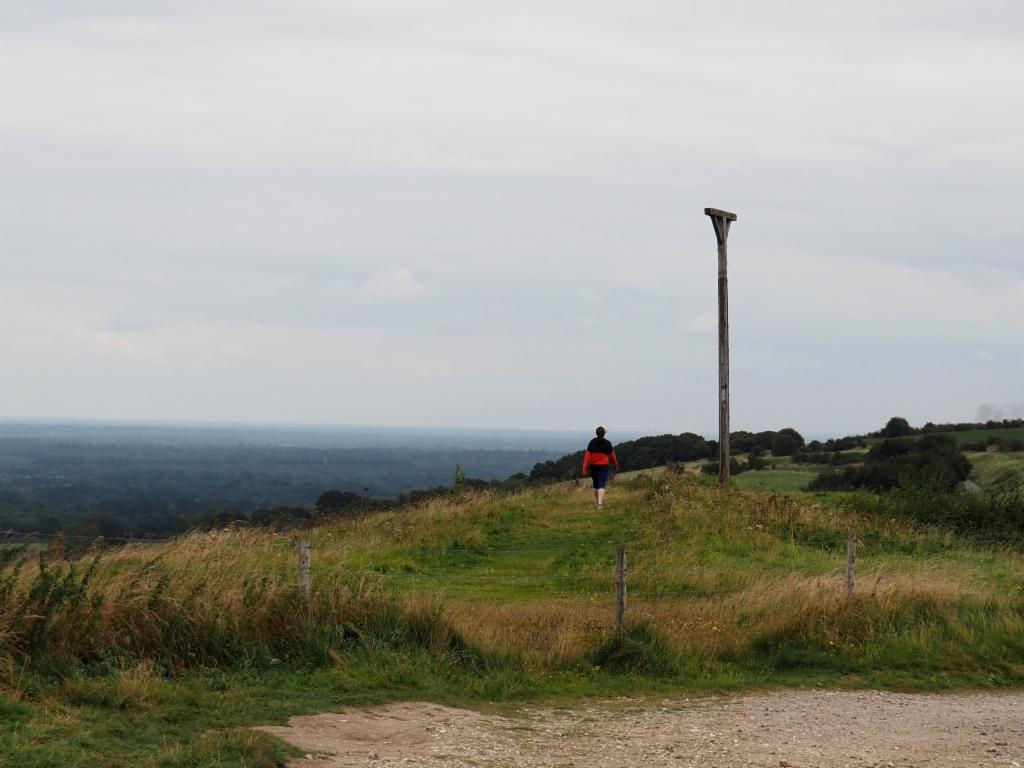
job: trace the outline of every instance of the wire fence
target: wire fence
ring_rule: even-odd
[[[632,601],[717,600],[751,588],[751,572],[765,583],[795,577],[852,595],[856,584],[858,565],[867,569],[868,584],[882,578],[915,579],[911,559],[925,564],[927,558],[950,552],[986,549],[1019,558],[1021,551],[1009,548],[1006,540],[995,538],[965,540],[946,533],[856,536],[832,530],[815,542],[799,541],[796,530],[731,530],[717,540],[699,537],[707,531],[696,532],[693,539],[675,538],[667,549],[652,541],[635,541],[628,545],[617,544],[612,536],[573,542],[553,536],[551,544],[514,546],[419,544],[374,547],[366,542],[350,542],[334,532],[294,530],[256,541],[231,535],[232,527],[171,538],[71,537],[60,534],[0,531],[0,553],[4,552],[4,542],[31,555],[33,543],[51,547],[59,540],[78,540],[88,545],[84,550],[102,556],[109,550],[138,545],[171,545],[128,566],[140,574],[152,567],[152,575],[249,589],[268,584],[297,588],[309,598],[341,588],[350,590],[379,587],[396,594],[433,594],[465,603],[484,602],[499,604],[519,600],[580,599],[625,608],[627,590]],[[768,542],[775,544],[773,549],[757,547]],[[5,557],[0,564],[13,562],[16,557]],[[927,569],[919,578],[930,580]],[[50,552],[39,549],[40,559]]]
[[[217,546],[231,545],[250,546],[247,541],[234,541],[223,536],[239,530],[262,531],[285,540],[298,540],[300,532],[308,535],[308,529],[277,530],[254,524],[193,531],[170,535],[130,535],[120,536],[67,534],[59,532],[0,530],[0,544],[43,543],[58,541],[93,543],[97,546],[139,544],[163,544],[191,539],[199,543],[204,537],[216,542]],[[1024,549],[1024,540],[1008,536],[980,536],[947,532],[922,532],[885,535],[876,534],[858,535],[859,544],[867,546],[886,546],[903,548],[928,546],[950,549],[989,547],[1017,549]],[[841,544],[845,548],[846,532],[834,531],[791,529],[783,525],[770,529],[741,532],[729,530],[728,538],[741,542],[778,541],[812,549],[830,549]],[[441,547],[433,545],[388,546],[387,551],[393,554],[417,555],[428,551],[450,555],[461,554],[471,555],[550,554],[566,555],[572,552],[563,544],[540,547],[496,547],[488,545],[478,546],[471,543]],[[675,542],[682,544],[688,543],[688,535],[684,533]],[[580,545],[586,549],[591,545]]]

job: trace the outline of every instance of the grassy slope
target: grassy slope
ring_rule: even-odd
[[[971,478],[989,492],[1011,491],[1017,489],[1024,488],[1024,453],[1014,452],[1008,453],[992,451],[983,453],[968,453],[967,456],[972,465]]]
[[[374,614],[350,612],[369,641],[338,648],[329,662],[281,663],[258,659],[224,669],[194,668],[168,678],[159,667],[128,658],[55,677],[0,669],[0,750],[8,766],[76,765],[137,766],[273,765],[285,752],[279,743],[236,727],[360,701],[407,697],[479,702],[647,691],[702,691],[785,684],[888,685],[919,688],[1024,683],[1024,563],[1018,554],[969,547],[948,536],[872,519],[841,497],[791,497],[772,494],[720,493],[701,480],[641,477],[614,485],[605,510],[594,510],[588,488],[569,484],[515,496],[470,495],[359,520],[326,524],[313,531],[313,590],[339,604],[394,593],[411,611],[442,611],[471,647],[486,649],[482,664],[470,664],[427,643],[422,648],[386,642],[391,629],[370,631]],[[197,535],[156,547],[133,546],[107,555],[94,575],[92,589],[113,607],[128,585],[139,595],[129,614],[137,631],[162,632],[160,623],[146,625],[146,607],[160,588],[184,610],[208,611],[212,622],[255,614],[295,582],[293,538],[254,530]],[[617,671],[613,656],[599,669],[593,654],[612,633],[613,550],[620,541],[629,546],[629,618],[648,623],[663,646],[640,643],[636,675]],[[862,538],[855,595],[844,599],[841,587],[846,537],[853,530]],[[117,657],[121,632],[106,633],[104,618],[95,630]],[[260,603],[248,599],[246,583],[266,579]]]
[[[973,452],[968,454],[972,467],[971,478],[989,492],[1011,491],[1024,487],[1024,452],[1005,452],[990,451],[985,453]],[[1005,440],[1024,439],[1024,427],[1015,429],[988,429],[943,433],[953,437],[959,444],[980,442],[991,436]]]

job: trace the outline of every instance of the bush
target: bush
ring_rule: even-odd
[[[730,474],[735,475],[739,474],[751,468],[751,465],[747,463],[742,463],[734,456],[730,458]],[[706,464],[702,465],[701,470],[703,474],[715,476],[719,474],[719,469],[720,465],[718,461],[714,461]]]
[[[774,456],[792,456],[799,446],[796,439],[791,434],[779,432],[772,441],[771,447],[771,451]]]
[[[850,490],[861,488],[882,492],[899,487],[922,486],[948,492],[967,479],[971,466],[954,439],[944,434],[928,434],[916,441],[904,439],[887,439],[873,446],[866,456],[862,467],[848,467],[841,473],[824,473],[809,484],[808,490]]]
[[[592,654],[592,664],[609,671],[652,677],[666,677],[678,674],[680,667],[679,656],[671,647],[666,637],[646,622],[641,622],[626,627],[621,635],[614,635],[603,642]]]
[[[925,485],[902,488],[883,498],[881,502],[883,513],[889,516],[907,519],[920,524],[941,526],[968,537],[982,537],[1020,544],[1024,539],[1024,494],[1019,490],[992,496],[962,491],[943,493]]]

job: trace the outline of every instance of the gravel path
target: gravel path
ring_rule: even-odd
[[[587,702],[569,709],[523,708],[512,713],[487,714],[424,703],[403,703],[292,719],[287,727],[263,727],[309,753],[293,765],[311,768],[422,766],[436,768],[535,766],[539,768],[652,768],[658,766],[724,768],[825,768],[931,768],[936,766],[1024,768],[1024,693],[943,695],[860,692],[789,691],[769,694],[695,699],[630,699]]]

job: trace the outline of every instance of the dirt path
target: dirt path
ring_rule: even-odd
[[[931,768],[935,766],[1024,768],[1024,694],[915,695],[880,692],[843,692],[793,691],[731,698],[616,700],[585,703],[571,709],[522,708],[511,714],[485,714],[424,703],[405,703],[292,719],[287,727],[263,727],[309,753],[294,764],[311,768],[422,766],[441,768],[535,766],[539,768],[646,768],[660,766],[792,768],[828,767]]]

